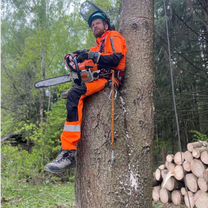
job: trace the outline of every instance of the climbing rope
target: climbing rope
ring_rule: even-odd
[[[115,129],[115,72],[116,71],[112,70],[112,77],[111,81],[112,79],[111,94],[112,107],[111,118],[111,138],[112,148],[111,163],[112,163],[112,165],[115,160],[115,137],[114,133]]]
[[[168,19],[166,5],[165,0],[163,0],[165,16],[166,34],[167,37],[168,53],[169,66],[170,72],[171,85],[172,95],[174,111],[175,115],[176,127],[177,131],[178,143],[179,150],[181,153],[181,162],[182,160],[182,147],[180,133],[180,129],[178,117],[176,102],[175,89],[173,75],[173,70],[171,58],[171,54],[170,37],[169,32]],[[185,182],[185,188],[187,193],[189,206],[191,208],[190,198],[188,193],[188,189]]]

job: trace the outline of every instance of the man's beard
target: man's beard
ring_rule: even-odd
[[[105,30],[99,30],[98,32],[94,32],[94,36],[97,38],[101,37],[105,32],[107,30],[103,29]]]

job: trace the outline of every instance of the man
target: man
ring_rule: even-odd
[[[45,170],[54,173],[59,173],[70,167],[74,165],[77,148],[79,142],[81,138],[81,126],[82,122],[83,112],[84,99],[89,96],[103,90],[110,80],[110,76],[87,83],[83,83],[77,84],[69,91],[67,101],[67,119],[65,123],[63,132],[61,136],[62,147],[62,151],[54,161],[46,165]],[[77,59],[80,63],[86,60],[91,59],[98,67],[104,73],[110,74],[111,70],[115,70],[117,87],[122,80],[126,66],[126,57],[127,51],[126,42],[122,35],[115,31],[111,31],[109,18],[103,12],[98,11],[93,14],[89,17],[88,23],[91,28],[93,33],[96,38],[97,46],[93,48],[91,48],[89,52],[84,51],[79,54]]]

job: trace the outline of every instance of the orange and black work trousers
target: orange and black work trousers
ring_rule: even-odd
[[[83,116],[83,112],[84,100],[86,97],[94,94],[104,89],[108,82],[108,80],[104,79],[99,79],[92,82],[79,85],[76,85],[69,91],[67,103],[66,105],[67,109],[67,119],[65,123],[63,132],[61,136],[62,148],[62,150],[77,150],[77,146],[81,138],[81,128]]]

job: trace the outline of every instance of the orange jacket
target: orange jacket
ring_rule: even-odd
[[[127,49],[126,42],[124,38],[119,32],[115,31],[109,31],[109,30],[105,32],[101,38],[97,38],[96,43],[97,41],[97,46],[90,49],[91,52],[98,52],[102,53],[99,55],[101,55],[98,62],[99,68],[109,68],[121,71],[124,71],[126,68],[126,59]]]

